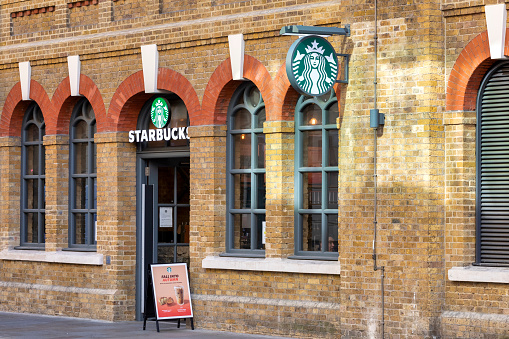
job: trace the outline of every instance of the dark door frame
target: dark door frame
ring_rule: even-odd
[[[142,263],[142,255],[144,235],[142,233],[142,190],[142,184],[148,183],[145,174],[145,168],[148,160],[179,158],[190,158],[190,153],[188,149],[184,150],[147,151],[137,153],[136,166],[136,249],[136,320],[142,320],[142,302],[144,299],[145,288],[144,284],[145,270],[141,267]]]

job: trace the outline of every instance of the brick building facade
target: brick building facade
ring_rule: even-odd
[[[491,59],[484,7],[498,1],[428,0],[404,1],[378,1],[375,26],[375,1],[295,0],[266,1],[246,0],[118,0],[56,1],[6,0],[0,8],[0,310],[103,319],[114,321],[140,319],[144,275],[142,209],[143,184],[155,185],[159,204],[174,208],[175,223],[170,229],[154,225],[153,256],[159,262],[185,261],[189,266],[195,325],[207,329],[309,338],[383,338],[435,338],[504,338],[509,332],[509,252],[504,258],[504,241],[497,260],[490,260],[480,243],[490,240],[479,207],[483,200],[482,177],[476,129],[487,82],[494,76],[503,76],[503,61]],[[281,27],[294,24],[328,27],[350,27],[350,36],[328,37],[338,53],[349,54],[349,84],[337,84],[328,98],[303,98],[291,87],[285,71],[285,55],[296,37],[279,35]],[[189,141],[130,143],[129,131],[140,129],[154,96],[164,96],[186,124],[171,127],[187,127]],[[299,126],[299,117],[315,114],[305,107],[318,107],[329,120],[323,129],[322,152],[298,140],[296,135],[311,135],[312,126]],[[158,45],[157,93],[146,93],[141,46]],[[233,80],[228,36],[242,33],[245,44],[243,80]],[[80,56],[79,95],[72,95],[67,56]],[[370,110],[375,107],[385,114],[385,123],[375,131],[370,125]],[[22,62],[30,62],[29,99],[19,74]],[[325,162],[312,169],[296,163],[297,155]],[[242,127],[237,110],[249,110],[253,125]],[[502,218],[494,237],[507,237]],[[495,214],[503,216],[509,205],[502,204]],[[372,260],[375,228],[377,263]],[[242,145],[256,145],[254,152],[242,150]],[[497,184],[505,195],[503,174]],[[163,204],[163,198],[175,193],[175,199]],[[376,64],[374,35],[378,34]],[[377,75],[376,101],[374,82]]]

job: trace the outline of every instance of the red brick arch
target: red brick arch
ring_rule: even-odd
[[[267,115],[267,121],[276,121],[283,120],[290,121],[294,119],[294,113],[296,104],[300,95],[292,88],[286,73],[286,66],[284,63],[280,68],[273,82],[273,102],[272,100],[273,107]]]
[[[448,81],[446,99],[446,110],[451,111],[472,111],[476,109],[476,103],[477,93],[483,77],[495,61],[490,58],[489,44],[486,30],[471,40],[459,55],[451,71]],[[508,54],[508,45],[506,39],[505,53]]]
[[[27,108],[31,103],[31,101],[23,101],[21,93],[21,84],[18,82],[11,90],[8,95],[5,102],[0,120],[0,136],[21,136],[22,121]],[[38,104],[46,121],[54,115],[54,108],[44,88],[36,80],[31,80],[30,85],[30,98]]]
[[[143,71],[138,71],[125,79],[118,87],[111,100],[108,112],[108,116],[110,120],[110,126],[104,131],[127,131],[131,129],[135,129],[139,110],[135,111],[136,107],[141,108],[142,104],[140,99],[140,95],[144,94],[144,88]]]
[[[252,81],[256,85],[260,92],[265,103],[266,110],[266,114],[270,114],[270,110],[272,109],[273,95],[274,95],[272,90],[273,84],[272,78],[267,70],[263,64],[255,58],[246,54],[244,57],[244,78]]]
[[[47,134],[68,134],[72,112],[76,104],[82,97],[71,97],[69,77],[66,77],[59,85],[52,98],[52,103],[54,108],[55,116],[49,117],[46,121],[46,130]],[[97,86],[90,78],[85,75],[81,74],[80,79],[80,94],[89,101],[94,111],[98,130],[103,130],[109,123],[106,114],[105,106],[101,95]]]
[[[164,68],[159,68],[158,85],[158,89],[169,91],[174,93],[180,97],[184,102],[188,111],[191,126],[200,113],[201,107],[198,96],[191,83],[181,74],[170,69]]]
[[[144,87],[143,71],[138,71],[124,80],[117,89],[111,101],[108,116],[110,125],[107,130],[114,131],[128,131],[136,128],[137,121],[139,112],[144,104],[153,94],[145,94]],[[189,117],[191,124],[200,117],[200,103],[196,92],[189,81],[182,75],[170,69],[160,68],[158,75],[158,89],[172,92],[179,96],[184,102],[188,111]]]
[[[195,121],[194,125],[213,125],[226,123],[227,108],[230,100],[235,90],[241,82],[232,80],[231,60],[228,58],[221,63],[216,69],[212,75],[206,87],[203,99],[201,115],[199,119]],[[258,60],[251,56],[245,54],[244,59],[244,78],[252,81],[260,91],[264,100],[267,112],[271,109],[273,96],[272,89],[272,80],[267,70]]]

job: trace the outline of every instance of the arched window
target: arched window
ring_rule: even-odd
[[[296,205],[295,222],[295,253],[299,256],[320,257],[326,259],[338,259],[338,133],[337,118],[339,117],[338,104],[334,91],[329,93],[320,97],[313,97],[301,96],[298,101],[295,116],[295,128],[296,132],[295,141],[295,201]]]
[[[505,62],[497,65],[489,71],[481,85],[477,103],[476,154],[476,264],[493,265],[509,265],[509,108],[509,63]]]
[[[235,92],[230,103],[228,111],[227,134],[227,250],[232,253],[236,252],[251,255],[264,256],[263,228],[265,224],[265,138],[263,132],[263,124],[265,120],[265,104],[258,88],[253,83],[249,82],[241,85]]]
[[[94,111],[88,100],[83,99],[76,106],[71,117],[70,132],[70,155],[69,159],[70,177],[70,193],[69,200],[70,206],[69,221],[70,225],[69,246],[75,248],[91,249],[95,248],[96,241],[97,199],[97,185],[96,146],[94,143],[94,135],[96,132],[96,123]]]
[[[45,242],[45,149],[43,143],[43,138],[45,134],[45,122],[41,110],[38,105],[34,103],[29,107],[24,116],[22,128],[22,160],[21,210],[21,245],[26,246],[43,247]]]

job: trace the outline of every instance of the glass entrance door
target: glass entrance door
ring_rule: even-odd
[[[154,186],[154,209],[153,213],[154,219],[154,258],[157,258],[157,263],[187,263],[188,267],[190,262],[189,257],[189,224],[190,202],[189,158],[171,158],[169,159],[153,159],[147,160],[149,169],[148,183]]]

